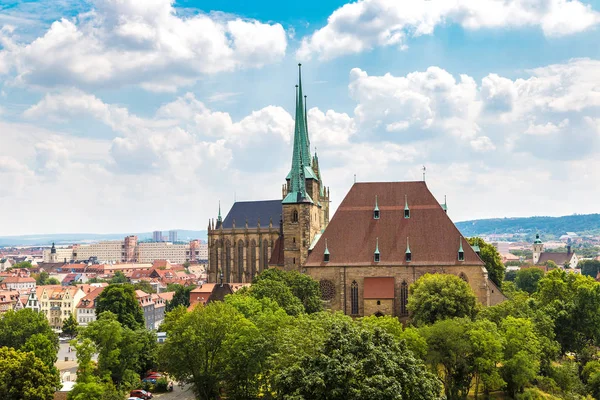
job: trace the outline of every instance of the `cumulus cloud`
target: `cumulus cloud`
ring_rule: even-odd
[[[297,57],[301,59],[309,59],[314,56],[320,59],[331,59],[342,55],[356,53],[382,46],[396,46],[400,49],[405,49],[407,38],[432,34],[437,26],[445,24],[457,24],[466,29],[474,30],[488,28],[538,27],[548,36],[563,36],[586,30],[600,23],[600,14],[587,5],[578,0],[455,0],[433,1],[391,0],[360,0],[356,2],[346,4],[333,12],[328,18],[327,25],[302,40],[301,46],[297,52]]]
[[[216,15],[199,14],[187,17],[178,16],[171,0],[150,0],[142,2],[134,0],[95,0],[93,10],[71,19],[64,18],[53,23],[45,34],[29,43],[19,44],[11,32],[4,30],[0,35],[4,48],[0,53],[0,74],[12,69],[17,74],[14,81],[46,87],[59,86],[99,87],[107,85],[136,84],[153,91],[174,91],[178,87],[192,83],[202,75],[242,68],[260,67],[280,60],[285,54],[287,43],[285,31],[280,24],[272,24],[215,14]]]

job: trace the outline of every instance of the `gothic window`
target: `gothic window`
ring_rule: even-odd
[[[237,282],[244,282],[243,280],[244,268],[244,243],[241,239],[238,243],[237,260],[238,261],[237,266]]]
[[[293,223],[297,223],[299,218],[298,213],[298,211],[297,210],[293,210],[292,215],[292,221]]]
[[[408,302],[408,285],[406,281],[403,281],[400,288],[400,315],[403,316],[407,316],[408,314],[408,310],[407,306]]]
[[[252,240],[250,246],[250,258],[249,262],[250,268],[250,272],[251,276],[250,279],[253,280],[256,274],[256,244],[255,240]]]
[[[264,239],[262,246],[262,258],[261,267],[263,270],[268,268],[269,256],[269,250],[268,241]]]
[[[230,240],[227,240],[225,246],[225,262],[224,281],[226,282],[230,282],[231,266],[231,245],[229,241]]]
[[[359,312],[358,291],[358,285],[356,281],[353,281],[351,285],[350,292],[351,290],[351,314],[356,316]]]

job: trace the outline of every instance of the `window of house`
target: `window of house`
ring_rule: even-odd
[[[463,251],[459,251],[458,254],[458,261],[464,261],[464,253]]]
[[[380,212],[379,210],[375,210],[374,213],[374,219],[380,219]]]
[[[298,213],[297,209],[296,211],[295,209],[292,213],[292,221],[293,223],[297,223],[299,218]]]
[[[358,302],[358,285],[356,281],[353,281],[350,288],[351,292],[351,314],[353,315],[357,315],[359,311]]]

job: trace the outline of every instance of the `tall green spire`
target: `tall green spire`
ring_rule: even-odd
[[[304,170],[305,178],[318,179],[311,167],[310,143],[308,138],[306,109],[304,99],[301,77],[301,64],[298,64],[299,70],[299,79],[297,87],[296,100],[295,120],[294,141],[294,146],[293,157],[299,156],[302,160]],[[291,180],[293,174],[294,164],[292,161],[292,169],[286,178]]]
[[[294,142],[291,170],[287,177],[290,181],[290,190],[282,202],[285,204],[304,202],[314,202],[306,192],[306,178],[317,179],[311,165],[311,158],[308,145],[308,137],[306,129],[306,118],[303,100],[300,64],[299,65],[299,83],[296,87],[296,110],[295,119]]]

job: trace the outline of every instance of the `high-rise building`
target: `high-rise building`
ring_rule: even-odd
[[[169,232],[169,237],[168,241],[172,243],[178,242],[177,241],[177,232],[176,230],[172,230],[170,231]]]
[[[162,231],[154,231],[153,234],[153,241],[156,242],[162,242]]]

